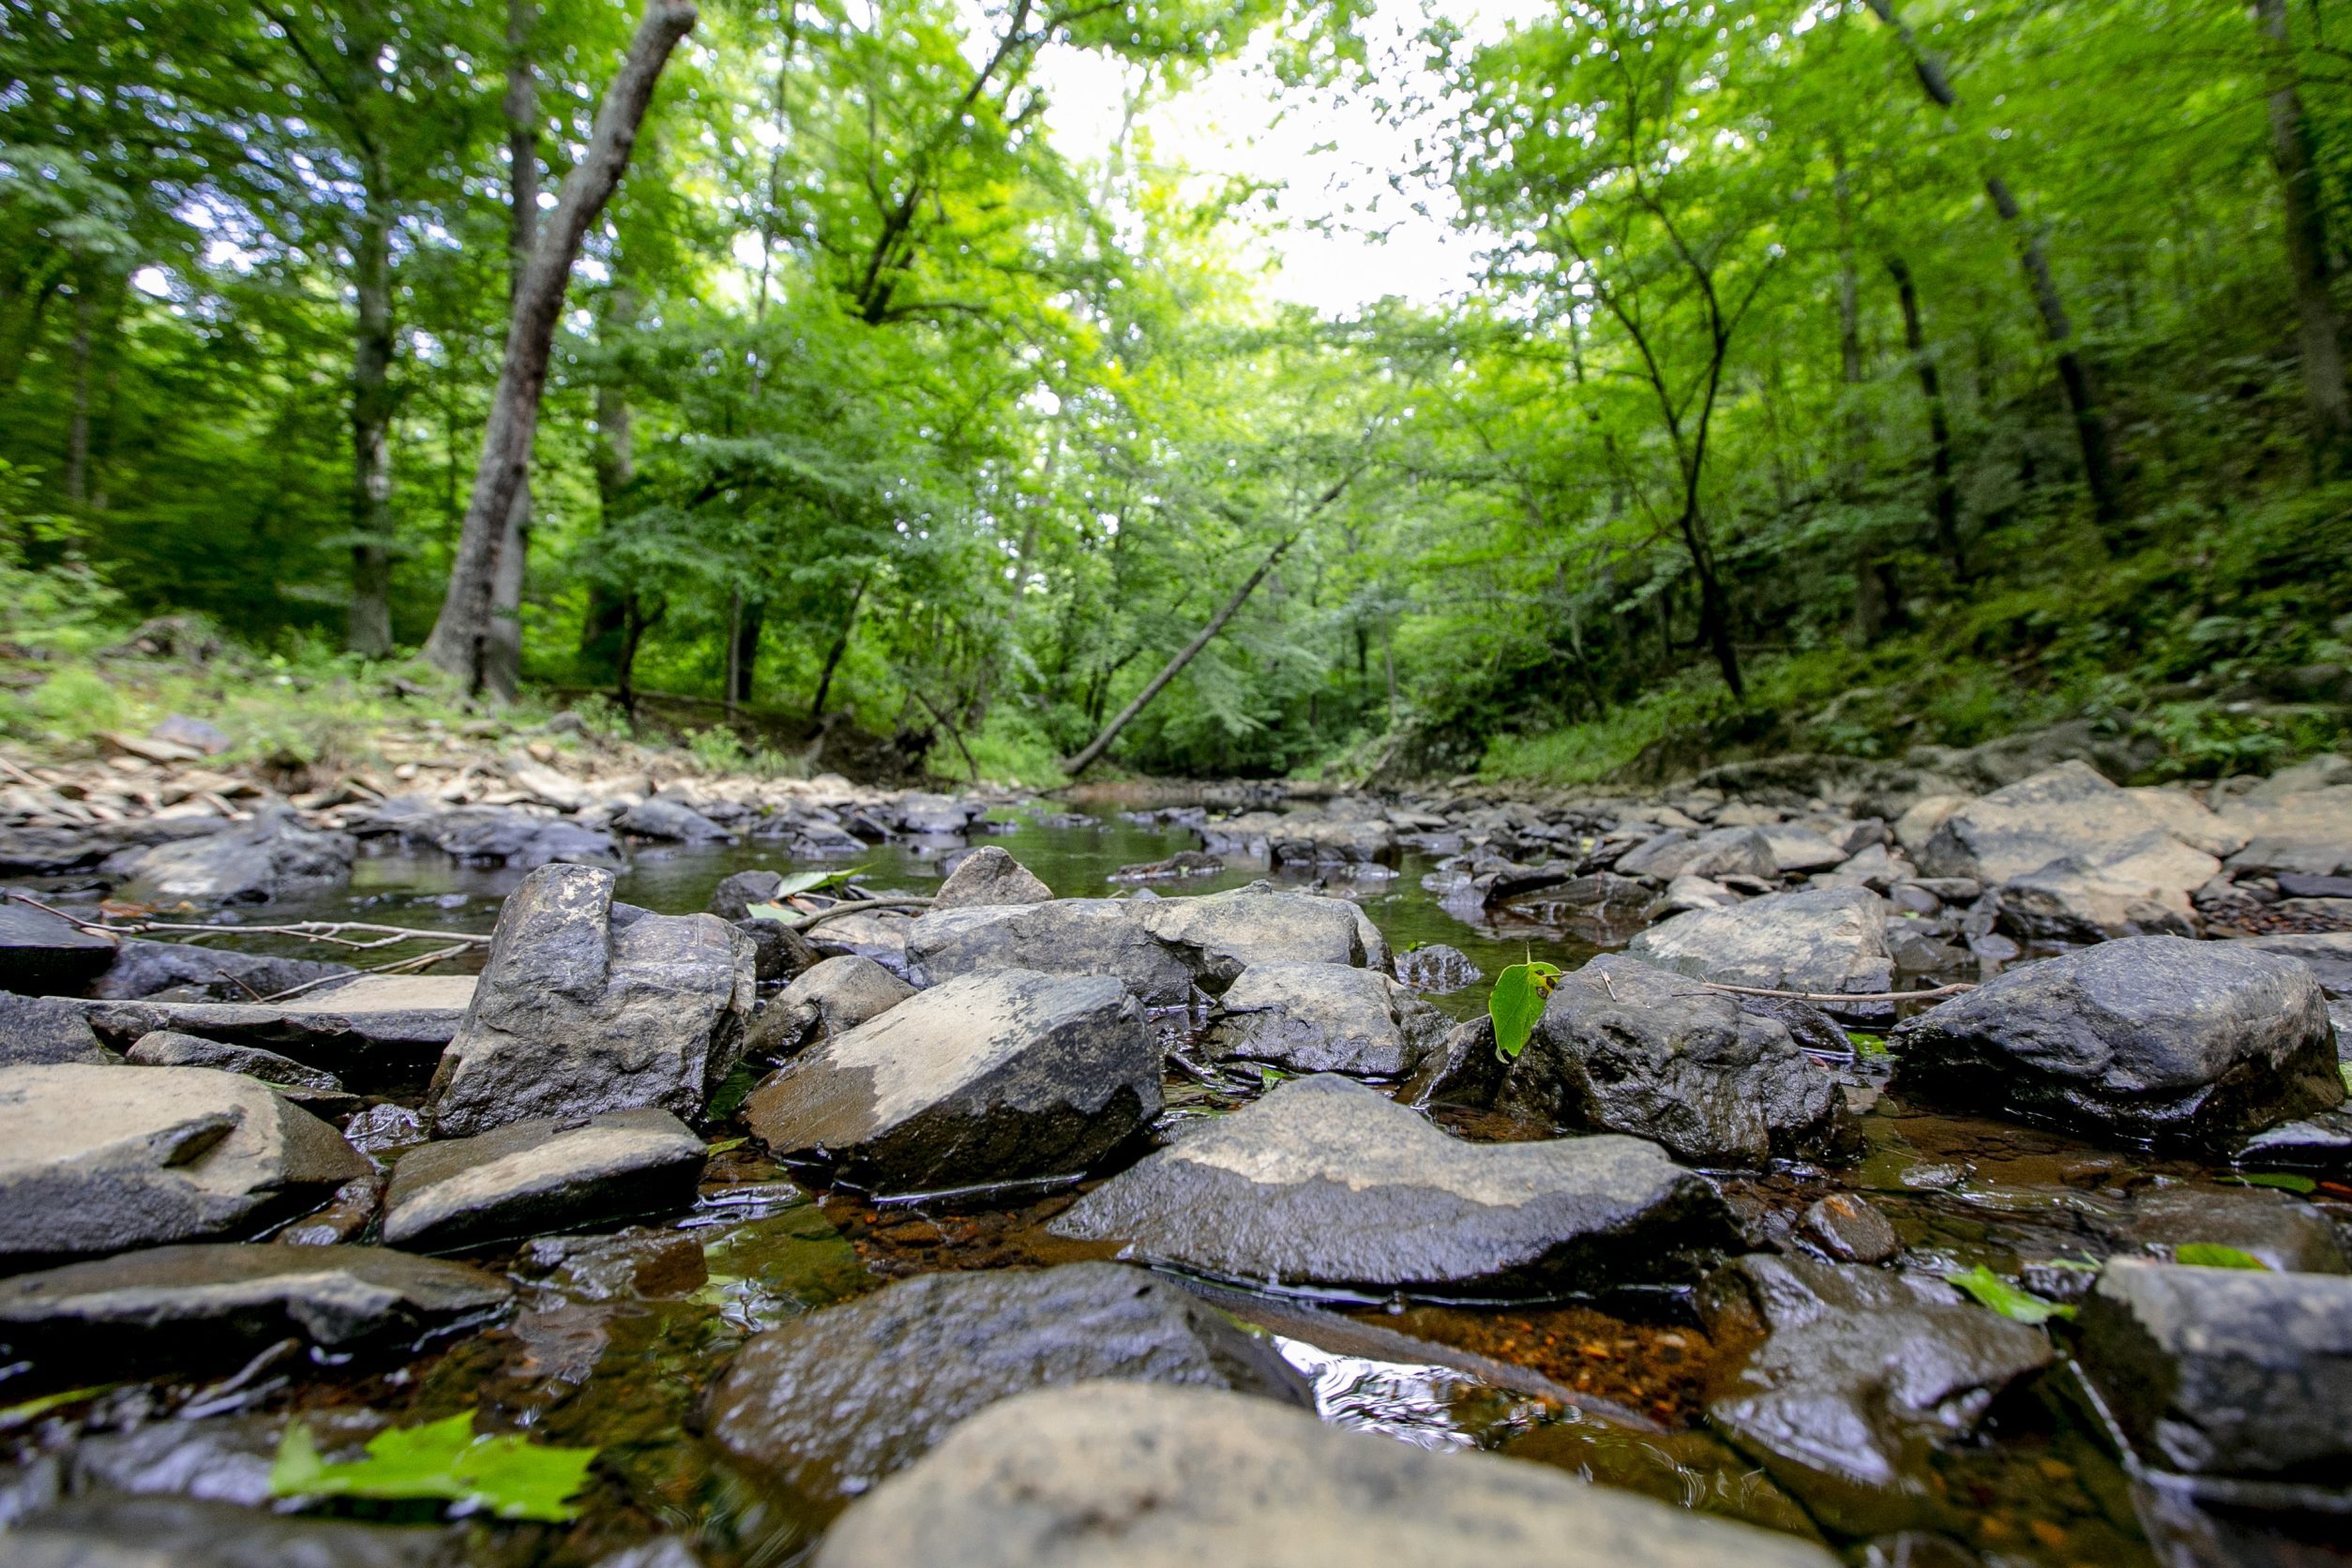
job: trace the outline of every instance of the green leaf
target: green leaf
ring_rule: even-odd
[[[2174,1247],[2174,1258],[2178,1263],[2194,1266],[2269,1272],[2269,1266],[2258,1259],[2238,1248],[2220,1244],[2205,1243],[2190,1243]]]
[[[121,1385],[117,1382],[83,1387],[38,1397],[19,1403],[0,1408],[0,1431],[6,1431],[29,1423],[57,1409],[105,1394]]]
[[[1981,1264],[1968,1270],[1947,1274],[1945,1278],[1986,1307],[2022,1323],[2042,1324],[2053,1318],[2072,1319],[2076,1314],[2073,1306],[2048,1301],[2018,1287]]]
[[[2301,1195],[2310,1195],[2315,1191],[2317,1184],[2314,1179],[2301,1174],[2279,1172],[2266,1172],[2244,1175],[2237,1179],[2243,1184],[2273,1188]]]
[[[706,1145],[706,1155],[714,1156],[731,1152],[746,1145],[749,1140],[745,1137],[734,1137]]]
[[[325,1463],[308,1426],[298,1421],[288,1426],[270,1474],[271,1492],[278,1497],[349,1497],[380,1500],[440,1499],[475,1503],[503,1518],[566,1522],[578,1516],[579,1509],[567,1500],[584,1487],[587,1470],[598,1450],[535,1446],[517,1435],[475,1436],[472,1413],[461,1413],[436,1423],[382,1432],[368,1443],[366,1459],[344,1463]]]
[[[1531,961],[1504,968],[1499,974],[1489,1000],[1489,1012],[1494,1027],[1498,1057],[1506,1062],[1515,1060],[1523,1050],[1562,972],[1549,963]]]
[[[1866,1058],[1882,1058],[1891,1054],[1884,1037],[1848,1029],[1845,1033],[1859,1056]]]
[[[861,866],[839,870],[798,872],[783,876],[774,897],[776,900],[843,885],[868,868]],[[792,910],[777,900],[747,905],[747,918],[790,922],[802,918],[804,912]]]

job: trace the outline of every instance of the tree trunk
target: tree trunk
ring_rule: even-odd
[[[502,369],[445,602],[425,651],[433,663],[477,688],[483,684],[500,540],[527,464],[559,316],[572,268],[587,232],[625,173],[639,129],[664,65],[698,18],[690,0],[649,0],[622,66],[603,97],[588,146],[569,174],[514,298]]]
[[[809,720],[813,723],[822,719],[834,676],[851,639],[863,596],[871,577],[861,579],[852,593],[838,632],[827,653],[809,712]]]
[[[393,412],[389,372],[395,348],[390,258],[393,213],[379,170],[369,169],[353,258],[356,307],[351,414],[354,465],[352,505],[352,586],[345,646],[362,656],[382,657],[393,650],[389,603],[391,527],[389,433]]]
[[[2324,194],[2311,130],[2298,89],[2285,0],[2254,0],[2255,17],[2265,38],[2269,84],[2269,106],[2273,159],[2281,186],[2287,254],[2299,316],[2299,350],[2305,390],[2314,475],[2322,480],[2341,476],[2352,466],[2352,398],[2348,396],[2340,321],[2330,290],[2330,271]]]
[[[731,639],[731,677],[728,698],[730,707],[748,704],[753,698],[758,653],[763,629],[766,606],[762,600],[741,601],[739,595]]]
[[[666,612],[666,604],[647,614],[643,596],[631,592],[623,596],[621,645],[616,662],[616,699],[625,713],[634,721],[636,695],[633,681],[633,667],[645,633],[660,621]]]
[[[88,507],[91,416],[97,309],[96,286],[87,275],[77,281],[74,294],[73,332],[70,343],[72,384],[62,487],[68,510],[78,521]]]
[[[1098,761],[1121,731],[1214,640],[1301,535],[1295,531],[1278,542],[1247,579],[1239,585],[1199,633],[1163,667],[1142,690],[1105,726],[1092,742],[1064,764],[1064,771],[1073,778]]]
[[[531,41],[537,16],[534,0],[508,0],[505,39],[508,51],[508,69],[502,105],[510,166],[509,236],[509,304],[510,311],[522,285],[536,241],[540,178],[537,155],[537,85]],[[521,655],[520,609],[526,570],[532,514],[528,452],[501,534],[492,585],[490,618],[484,657],[483,683],[502,697],[511,698],[519,687]]]
[[[1899,257],[1890,257],[1886,264],[1896,284],[1905,327],[1907,352],[1912,361],[1927,410],[1931,440],[1932,505],[1937,547],[1951,564],[1956,580],[1968,580],[1968,565],[1959,534],[1958,501],[1954,477],[1950,428],[1937,365],[1928,352],[1915,283],[1907,264]]]

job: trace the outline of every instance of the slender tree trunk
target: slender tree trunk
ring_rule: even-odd
[[[622,596],[622,640],[616,665],[616,699],[625,713],[634,721],[636,696],[633,681],[634,663],[646,633],[665,616],[667,606],[662,604],[647,613],[645,596],[630,591]]]
[[[748,705],[754,695],[758,654],[767,608],[763,600],[740,601],[740,607],[735,615],[731,645],[730,705]]]
[[[2314,475],[2323,479],[2340,476],[2352,468],[2352,396],[2348,396],[2340,317],[2332,296],[2325,203],[2312,129],[2299,93],[2285,0],[2254,0],[2254,15],[2265,39],[2269,83],[2269,105],[2272,157],[2281,186],[2287,255],[2299,316],[2299,350],[2305,389]]]
[[[509,238],[509,304],[510,311],[522,285],[536,242],[540,180],[537,153],[537,85],[532,42],[536,18],[535,0],[508,0],[505,39],[508,51],[508,68],[503,105],[510,166]],[[519,686],[521,657],[520,599],[525,580],[532,515],[528,452],[501,534],[493,578],[490,618],[484,656],[483,683],[503,697],[512,698]]]
[[[389,600],[391,545],[389,435],[393,411],[389,374],[395,348],[390,257],[393,213],[379,170],[369,169],[354,248],[354,283],[356,305],[351,419],[354,463],[352,505],[352,587],[345,646],[363,656],[382,657],[393,650]]]
[[[1214,640],[1301,535],[1295,531],[1278,542],[1251,574],[1233,592],[1199,632],[1161,669],[1136,697],[1108,722],[1091,743],[1064,764],[1064,771],[1073,778],[1098,761],[1121,731]]]
[[[88,507],[93,368],[98,306],[95,284],[87,275],[77,281],[74,295],[73,332],[70,343],[72,387],[62,483],[68,508],[78,520]]]
[[[1859,508],[1865,476],[1865,430],[1859,400],[1863,378],[1863,354],[1861,330],[1860,286],[1851,199],[1851,176],[1841,147],[1832,145],[1839,261],[1837,308],[1841,377],[1844,398],[1839,490],[1848,507]],[[1856,641],[1864,648],[1875,644],[1886,626],[1892,600],[1891,575],[1880,558],[1881,542],[1876,523],[1864,522],[1855,529],[1855,596],[1853,628]]]
[[[1904,321],[1907,351],[1912,362],[1927,411],[1931,441],[1932,505],[1937,548],[1951,564],[1955,577],[1964,583],[1968,578],[1968,564],[1960,536],[1958,500],[1954,476],[1950,427],[1937,368],[1927,347],[1915,283],[1907,264],[1899,257],[1891,257],[1886,264],[1895,283]]]
[[[870,576],[862,578],[852,592],[839,629],[825,657],[809,712],[809,720],[813,723],[822,719],[834,676],[850,642],[864,594],[870,580]]]
[[[587,231],[620,183],[662,68],[698,18],[690,0],[649,0],[622,66],[603,97],[587,149],[569,173],[514,299],[501,374],[485,433],[482,453],[442,610],[425,652],[435,664],[477,688],[483,682],[500,539],[527,464],[558,321],[570,274]]]

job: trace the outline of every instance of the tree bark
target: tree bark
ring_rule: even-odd
[[[388,655],[393,647],[389,602],[391,547],[389,431],[394,409],[389,374],[395,348],[390,257],[393,213],[383,181],[371,165],[366,187],[353,257],[355,309],[354,367],[350,417],[354,458],[352,505],[352,587],[345,644],[351,652],[372,658]]]
[[[74,293],[73,331],[70,345],[72,385],[62,484],[68,509],[78,520],[86,509],[89,490],[90,439],[97,309],[96,289],[89,276],[78,279]]]
[[[1905,325],[1907,351],[1913,365],[1927,410],[1931,441],[1932,507],[1937,548],[1951,564],[1956,580],[1966,582],[1969,574],[1959,531],[1958,500],[1954,476],[1950,427],[1937,368],[1928,351],[1915,282],[1907,264],[1901,257],[1890,257],[1886,264],[1896,285]]]
[[[822,719],[835,673],[851,639],[863,596],[871,577],[861,579],[852,595],[839,630],[825,657],[809,712],[809,721],[815,723]]]
[[[757,659],[767,607],[763,600],[743,601],[738,595],[738,604],[732,618],[728,702],[731,708],[750,703],[754,693]]]
[[[537,83],[531,43],[537,17],[535,0],[508,0],[505,38],[509,65],[502,105],[510,166],[509,300],[510,311],[522,285],[536,241],[540,180],[537,153]],[[520,608],[526,569],[532,513],[528,453],[499,540],[483,673],[484,684],[503,697],[511,698],[519,686],[521,656]]]
[[[2273,159],[2281,186],[2287,255],[2298,310],[2299,357],[2304,384],[2314,475],[2322,480],[2341,476],[2352,468],[2352,396],[2348,396],[2340,318],[2331,294],[2328,226],[2313,133],[2299,93],[2285,0],[2254,0],[2254,15],[2265,40],[2269,88],[2269,107]]]
[[[1064,770],[1073,779],[1099,759],[1126,726],[1213,641],[1302,535],[1295,531],[1279,541],[1246,580],[1238,586],[1198,634],[1157,672],[1142,690],[1105,726],[1092,742],[1064,764]]]
[[[477,690],[483,683],[500,540],[529,457],[556,326],[572,269],[587,232],[621,181],[661,71],[677,44],[695,24],[698,13],[689,0],[649,0],[621,67],[599,105],[589,145],[567,177],[514,299],[502,369],[443,608],[425,649],[428,658]]]

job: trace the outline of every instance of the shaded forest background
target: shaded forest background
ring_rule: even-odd
[[[2152,776],[2225,775],[2344,743],[2352,686],[2352,420],[2340,320],[2352,195],[2352,7],[2336,0],[1564,0],[1505,32],[1425,20],[1426,102],[1366,62],[1354,0],[710,1],[662,77],[626,175],[573,269],[497,620],[504,686],[733,724],[708,746],[754,767],[806,766],[809,738],[852,722],[940,774],[1048,782],[1143,695],[1108,758],[1152,774],[1595,777],[1796,747],[1877,757],[2079,717],[2138,739]],[[10,659],[62,666],[151,614],[195,616],[284,680],[411,681],[450,574],[532,228],[573,166],[637,16],[622,1],[0,0],[0,604]],[[1192,174],[1149,134],[1149,106],[1247,60],[1306,94],[1359,94],[1433,127],[1397,200],[1437,181],[1486,245],[1485,272],[1458,304],[1389,303],[1337,318],[1272,302],[1254,262],[1266,189]],[[1040,60],[1075,47],[1119,62],[1130,98],[1118,139],[1073,150],[1047,135]],[[0,692],[0,728],[23,740],[68,736],[88,707],[55,680]]]

